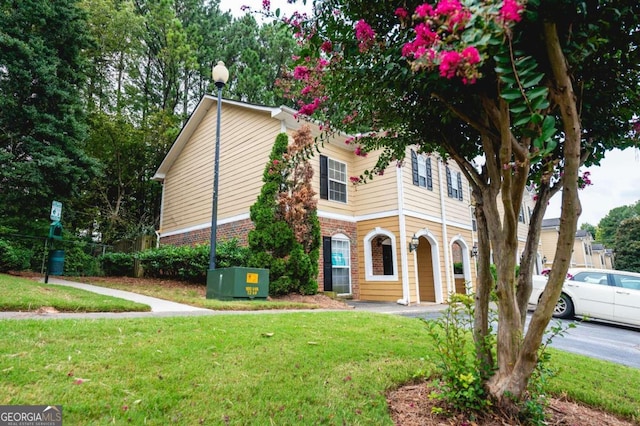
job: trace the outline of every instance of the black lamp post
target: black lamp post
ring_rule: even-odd
[[[218,186],[220,141],[221,106],[222,96],[222,89],[228,81],[229,71],[221,60],[212,68],[212,78],[217,90],[217,113],[216,136],[215,151],[214,174],[212,212],[212,218],[211,227],[209,269],[213,271],[216,267],[216,249],[217,227]]]

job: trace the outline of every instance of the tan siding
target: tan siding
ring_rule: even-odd
[[[398,196],[396,176],[397,171],[395,165],[391,165],[385,171],[382,176],[378,175],[371,179],[365,184],[357,185],[354,189],[356,196],[356,202],[354,206],[358,216],[373,214],[383,212],[394,211],[398,209]],[[380,152],[374,152],[369,154],[365,158],[356,156],[352,154],[355,159],[354,164],[353,175],[358,176],[362,174],[366,170],[370,170],[374,167]]]
[[[329,200],[319,199],[318,206],[318,211],[351,216],[355,214],[355,206],[357,202],[358,193],[355,190],[354,186],[349,182],[349,177],[356,174],[356,169],[354,165],[354,161],[355,155],[350,151],[337,146],[341,142],[336,142],[335,145],[327,143],[319,147],[320,153],[331,159],[342,162],[346,164],[347,194],[347,203],[338,202]],[[314,175],[312,183],[313,189],[319,197],[320,189],[320,168],[319,164],[321,155],[317,153],[309,160],[314,170]]]
[[[399,221],[397,216],[374,220],[362,221],[357,224],[358,234],[358,258],[362,267],[359,271],[358,278],[360,285],[360,300],[378,300],[395,301],[403,297],[402,288],[402,274],[400,250],[399,244],[403,243],[405,240],[399,237]],[[366,281],[365,276],[364,237],[377,227],[384,229],[396,235],[396,245],[395,249],[397,263],[393,266],[398,272],[398,281]]]
[[[262,173],[275,139],[280,130],[280,121],[272,119],[266,114],[223,105],[221,120],[219,194],[218,220],[249,212],[250,206],[256,199],[261,187]],[[209,223],[211,219],[215,146],[216,108],[211,108],[168,172],[165,179],[163,221],[161,225],[161,232],[166,232],[187,227]]]
[[[406,159],[402,167],[403,175],[403,180],[405,209],[433,217],[441,217],[440,193],[438,161],[437,156],[430,156],[433,182],[433,190],[427,188],[414,185],[413,181],[411,159],[411,150],[407,148],[406,155]]]
[[[471,226],[471,216],[470,209],[471,201],[469,198],[469,185],[463,174],[461,174],[463,198],[462,201],[456,198],[452,198],[448,196],[447,188],[446,169],[447,165],[441,164],[442,180],[442,190],[444,194],[444,200],[446,211],[446,218],[448,222],[454,222],[458,224]],[[448,166],[452,174],[460,172],[460,170],[455,164],[451,163]]]
[[[547,258],[546,266],[543,265],[543,267],[549,267],[553,262],[554,257],[558,238],[558,232],[554,229],[550,229],[548,230],[541,230],[541,234],[540,239],[542,247],[541,250],[542,255]]]

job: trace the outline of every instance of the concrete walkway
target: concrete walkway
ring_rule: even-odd
[[[49,284],[72,287],[96,293],[132,301],[150,306],[151,312],[122,312],[114,313],[110,312],[88,313],[26,312],[0,312],[0,319],[66,319],[131,318],[165,317],[174,316],[227,315],[232,314],[272,314],[298,312],[313,312],[328,311],[324,309],[304,310],[272,310],[240,311],[214,310],[196,307],[126,291],[93,285],[69,281],[49,276]],[[356,310],[416,317],[430,317],[445,309],[446,305],[430,303],[411,306],[405,306],[390,302],[378,302],[348,301],[347,303]]]

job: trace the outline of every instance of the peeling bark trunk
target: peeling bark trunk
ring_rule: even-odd
[[[526,336],[519,348],[517,357],[513,365],[499,364],[499,371],[488,383],[490,393],[501,405],[509,407],[511,398],[520,399],[525,391],[530,377],[537,363],[537,351],[541,344],[544,331],[550,320],[555,304],[559,297],[569,264],[580,208],[578,196],[578,171],[580,164],[581,125],[567,63],[562,51],[555,24],[546,22],[543,26],[545,45],[553,73],[552,95],[560,110],[565,138],[564,143],[564,172],[562,180],[563,191],[561,221],[558,242],[554,259],[554,267],[551,271],[546,289],[530,323]],[[500,354],[508,354],[509,348],[499,348]],[[503,326],[501,321],[499,328]]]
[[[476,208],[476,217],[478,233],[477,281],[477,286],[475,296],[474,327],[473,333],[477,357],[483,369],[483,377],[488,378],[494,365],[494,361],[492,351],[492,347],[488,344],[489,330],[489,307],[491,292],[494,286],[494,281],[490,269],[490,243],[487,225],[487,219],[484,212],[484,198],[481,192],[475,187],[473,192]]]

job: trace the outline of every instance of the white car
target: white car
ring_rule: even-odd
[[[570,318],[578,316],[636,326],[640,326],[640,273],[612,270],[585,268],[574,268],[568,270],[568,278],[564,284],[560,298],[555,307],[553,316],[557,318]],[[533,279],[533,289],[529,301],[529,305],[537,305],[547,282],[547,276],[535,275]]]

